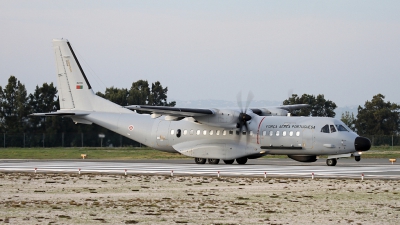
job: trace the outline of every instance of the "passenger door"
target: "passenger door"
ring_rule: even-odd
[[[169,144],[169,140],[168,140],[170,135],[169,132],[169,128],[171,121],[169,121],[161,120],[158,125],[157,131],[156,133],[157,145],[160,146],[168,146]]]

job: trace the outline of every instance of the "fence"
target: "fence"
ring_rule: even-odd
[[[398,135],[366,135],[365,137],[369,138],[371,141],[372,146],[400,146],[400,136]]]
[[[103,138],[97,133],[27,133],[17,134],[3,133],[0,137],[0,147],[98,147],[102,146],[125,147],[129,146],[138,147],[141,145],[137,142],[112,132],[106,132]],[[400,146],[400,135],[372,135],[370,136],[364,136],[371,140],[372,146]]]
[[[137,142],[115,133],[107,133],[102,135],[97,133],[23,133],[18,134],[2,133],[0,137],[0,148],[13,147],[81,147],[99,147],[103,146],[112,147],[126,147],[128,146],[137,147],[141,144]]]

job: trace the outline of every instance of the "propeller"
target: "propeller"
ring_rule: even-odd
[[[237,124],[237,128],[239,128],[239,134],[238,138],[240,139],[243,130],[244,128],[246,132],[247,142],[248,143],[250,139],[249,130],[249,128],[247,122],[251,120],[252,118],[251,116],[246,113],[248,109],[250,102],[253,100],[254,96],[252,92],[250,91],[248,94],[246,103],[245,108],[243,108],[242,103],[241,96],[242,98],[242,93],[240,92],[238,93],[237,98],[237,102],[240,109],[241,110],[239,115]]]

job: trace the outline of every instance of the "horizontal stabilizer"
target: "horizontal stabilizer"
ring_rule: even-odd
[[[91,114],[88,112],[76,111],[72,110],[68,110],[68,112],[64,111],[51,112],[47,113],[35,113],[28,115],[31,116],[85,116]]]

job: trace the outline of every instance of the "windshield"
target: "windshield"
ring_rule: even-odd
[[[340,131],[345,131],[349,132],[349,130],[347,128],[340,124],[336,124],[337,129],[340,133]]]

